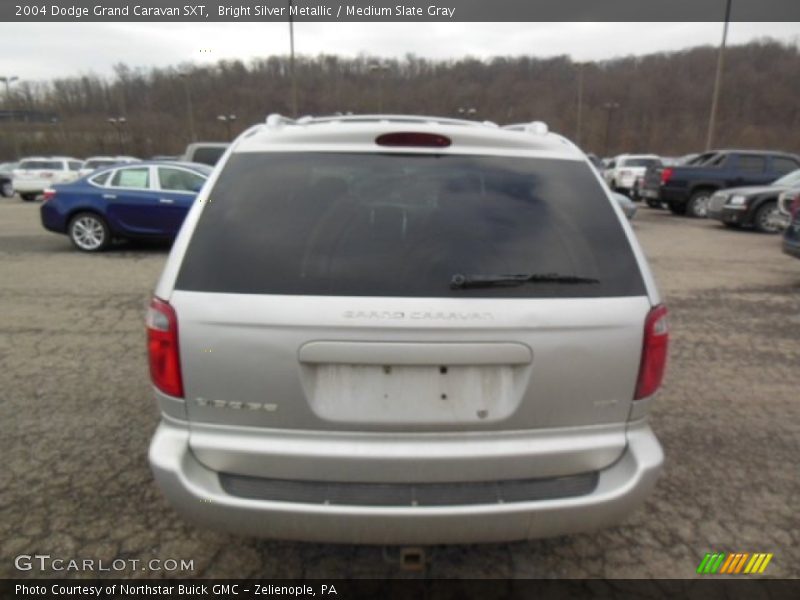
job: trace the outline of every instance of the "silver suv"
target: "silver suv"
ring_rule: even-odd
[[[150,446],[150,463],[159,486],[179,512],[200,524],[249,535],[330,542],[401,544],[481,542],[525,539],[593,529],[618,522],[640,505],[655,483],[663,461],[662,450],[647,422],[648,407],[661,382],[667,353],[667,314],[636,238],[621,211],[581,150],[540,123],[501,128],[493,124],[428,117],[366,116],[289,120],[274,114],[232,143],[186,218],[158,285],[147,318],[151,372],[162,419]]]

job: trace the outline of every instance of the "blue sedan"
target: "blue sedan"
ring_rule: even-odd
[[[172,239],[177,233],[188,211],[212,170],[209,166],[193,163],[169,162],[142,162],[133,164],[107,168],[71,183],[58,185],[45,191],[41,212],[42,224],[47,230],[68,235],[77,249],[87,252],[96,252],[106,249],[114,239],[159,238]]]

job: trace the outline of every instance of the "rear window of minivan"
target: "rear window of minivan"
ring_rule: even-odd
[[[222,293],[357,296],[440,297],[592,297],[645,295],[644,283],[628,239],[595,173],[582,161],[487,156],[337,153],[244,153],[232,155],[215,183],[190,241],[177,278],[176,289]],[[486,287],[452,288],[453,275],[530,274],[558,274],[593,279],[597,282],[565,283],[543,282]]]

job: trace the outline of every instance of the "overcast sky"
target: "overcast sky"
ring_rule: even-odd
[[[542,57],[566,54],[577,60],[600,60],[621,56],[675,50],[699,45],[720,43],[722,23],[340,23],[295,23],[295,52],[306,55],[333,54],[352,57],[362,53],[382,57],[402,57],[408,53],[430,58],[446,58],[532,55]],[[110,76],[112,64],[123,62],[133,67],[166,66],[188,62],[207,63],[223,59],[242,59],[288,53],[289,43],[287,23],[37,23],[1,23],[0,28],[0,75],[17,75],[24,79],[38,80],[91,73]],[[800,43],[800,23],[735,23],[730,23],[729,44],[737,44],[764,37],[795,43]]]

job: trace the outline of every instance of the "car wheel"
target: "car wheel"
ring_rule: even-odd
[[[0,195],[7,198],[14,196],[14,191],[12,183],[9,181],[5,181],[0,186]]]
[[[36,200],[37,196],[37,194],[33,193],[21,193],[20,195],[21,199],[25,202],[32,202]]]
[[[698,218],[706,218],[708,213],[708,205],[712,192],[705,190],[701,190],[693,193],[686,207],[686,214],[691,217]]]
[[[676,215],[684,215],[687,208],[685,204],[679,204],[671,202],[668,205],[669,211]]]
[[[103,218],[95,213],[85,212],[78,214],[71,219],[68,228],[68,234],[75,247],[82,251],[89,252],[95,252],[102,251],[110,245],[111,241],[111,233],[107,224]]]
[[[781,229],[778,221],[779,211],[776,202],[765,202],[757,211],[754,217],[754,226],[757,231],[763,233],[778,233]]]
[[[650,208],[660,209],[662,207],[662,203],[659,200],[655,199],[649,198],[645,200],[647,204]]]

